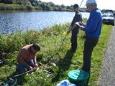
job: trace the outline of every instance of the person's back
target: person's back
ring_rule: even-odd
[[[88,20],[85,28],[86,36],[86,37],[91,38],[99,38],[101,31],[102,24],[102,20],[101,11],[97,9],[95,9],[90,12],[90,16]]]
[[[27,45],[21,48],[17,57],[17,62],[20,63],[24,63],[24,62],[29,60],[33,58],[34,56],[35,58],[35,54],[33,54],[30,50],[30,49],[32,45],[32,44],[28,45]]]

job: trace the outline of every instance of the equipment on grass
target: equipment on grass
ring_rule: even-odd
[[[32,70],[28,70],[30,71],[27,71],[23,73],[15,75],[14,76],[9,78],[0,85],[1,86],[17,86],[17,79],[18,77],[28,73],[31,73],[32,71]],[[35,70],[36,69],[37,71],[36,67],[35,69],[32,69]]]
[[[56,86],[77,86],[77,85],[70,83],[69,80],[63,80],[59,82]]]
[[[79,69],[75,70],[73,70],[68,73],[68,78],[70,82],[78,85],[79,86],[87,86],[88,82],[87,84],[89,76],[89,73]]]

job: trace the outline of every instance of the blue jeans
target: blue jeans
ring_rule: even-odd
[[[33,66],[34,63],[33,60],[28,60],[30,61],[26,61],[26,63],[21,63],[17,64],[17,65],[16,69],[19,74],[23,73],[29,70],[29,66]]]
[[[31,60],[25,63],[23,63],[17,64],[16,69],[17,74],[21,74],[23,75],[21,75],[17,77],[17,83],[21,85],[23,82],[23,81],[25,74],[22,73],[24,73],[29,70],[29,66],[31,66],[33,64]],[[27,63],[27,64],[26,65],[26,63]]]
[[[17,64],[16,69],[17,73],[20,74],[21,74],[27,71],[28,69],[29,71],[29,66],[26,64]]]

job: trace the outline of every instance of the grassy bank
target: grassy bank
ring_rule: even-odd
[[[9,76],[15,71],[16,59],[17,54],[20,47],[25,46],[23,45],[35,42],[33,43],[39,43],[41,46],[41,50],[38,54],[37,52],[37,58],[39,62],[40,63],[41,63],[40,69],[33,73],[25,76],[24,85],[25,86],[55,86],[57,82],[63,79],[67,79],[67,73],[72,69],[76,69],[81,67],[82,65],[83,49],[84,37],[84,32],[80,31],[78,38],[78,49],[76,53],[74,55],[69,52],[70,44],[70,34],[66,36],[62,33],[66,31],[67,31],[68,27],[69,27],[68,24],[64,24],[66,25],[56,25],[52,27],[39,32],[35,31],[30,31],[21,33],[21,32],[9,35],[0,35],[0,51],[3,52],[7,53],[7,55],[5,57],[5,63],[0,68],[0,82],[4,81]],[[92,58],[91,76],[89,86],[96,86],[98,78],[100,74],[100,70],[103,58],[104,52],[106,48],[107,42],[110,35],[112,26],[103,25],[102,33],[98,44],[94,50]]]

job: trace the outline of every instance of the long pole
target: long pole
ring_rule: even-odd
[[[82,4],[84,0],[82,0],[80,4],[80,8]]]

